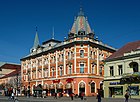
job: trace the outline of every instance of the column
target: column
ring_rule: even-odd
[[[50,77],[50,54],[49,52],[48,64],[48,75],[49,73],[48,77]]]
[[[88,73],[90,73],[90,46],[88,44]]]
[[[97,75],[99,75],[99,48],[97,48]]]
[[[36,79],[38,79],[38,59],[36,57]]]
[[[58,76],[58,59],[57,50],[56,52],[56,58],[55,56],[56,60],[56,79]]]
[[[63,52],[64,60],[63,58],[64,62],[64,67],[63,65],[64,69],[64,75],[66,75],[66,58],[65,53],[66,55],[65,49],[65,47],[63,50],[64,54]]]
[[[33,65],[32,60],[31,58],[31,80],[32,78],[32,72],[33,74],[32,69],[32,63]]]
[[[44,66],[44,59],[42,54],[42,78],[44,78],[44,68],[43,70]]]
[[[76,75],[76,45],[74,45],[74,72]]]

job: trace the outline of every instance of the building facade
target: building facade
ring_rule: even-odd
[[[3,95],[5,90],[5,92],[8,91],[9,88],[11,88],[15,90],[14,93],[17,94],[17,93],[20,94],[20,90],[21,80],[21,65],[19,64],[10,63],[4,62],[0,62],[0,91],[3,92]]]
[[[104,95],[106,98],[111,97],[120,98],[124,98],[124,96],[127,90],[129,92],[131,97],[129,98],[140,98],[140,41],[135,41],[137,42],[131,42],[125,45],[113,54],[107,59],[106,59],[104,68],[105,66],[104,84]]]
[[[43,91],[48,95],[52,95],[56,92],[68,93],[68,94],[72,93],[79,94],[82,92],[84,92],[86,96],[90,96],[95,95],[98,91],[98,89],[102,90],[102,83],[104,75],[104,65],[103,60],[110,56],[114,51],[115,53],[115,49],[103,43],[94,37],[94,33],[91,29],[88,22],[87,18],[85,17],[83,12],[81,8],[80,11],[74,21],[72,28],[69,33],[67,38],[64,39],[64,41],[60,41],[56,40],[53,38],[49,40],[42,43],[42,45],[39,45],[38,35],[36,31],[36,34],[33,48],[30,50],[30,54],[21,59],[21,68],[22,66],[21,72],[23,85],[24,89],[28,88],[30,89],[32,94],[33,94],[34,90],[34,88],[38,86],[38,85],[42,87]]]

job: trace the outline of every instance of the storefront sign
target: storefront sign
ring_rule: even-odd
[[[118,85],[122,83],[119,82],[110,82],[110,85]]]

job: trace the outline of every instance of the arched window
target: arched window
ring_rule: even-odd
[[[83,58],[84,56],[84,50],[80,50],[80,57]]]
[[[91,93],[95,93],[95,83],[93,81],[91,84]]]
[[[138,67],[138,63],[136,62],[132,62],[129,64],[130,68],[133,68],[133,72],[139,72]]]

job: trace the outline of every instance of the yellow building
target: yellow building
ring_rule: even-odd
[[[84,15],[84,14],[81,8],[80,11],[77,16],[69,33],[67,38],[63,41],[58,41],[53,38],[49,40],[42,43],[42,45],[39,45],[38,35],[36,31],[36,35],[33,48],[31,50],[30,54],[21,59],[21,68],[23,87],[25,89],[30,90],[33,95],[33,91],[37,90],[36,87],[38,86],[43,89],[44,93],[48,95],[52,95],[56,92],[64,92],[69,94],[72,93],[79,94],[83,91],[87,97],[88,96],[96,95],[99,89],[102,91],[102,83],[104,75],[104,65],[103,60],[110,56],[114,51],[115,53],[115,49],[105,44],[104,44],[96,38],[94,36],[95,34],[91,29],[87,19]]]
[[[125,45],[117,51],[111,55],[108,59],[106,59],[105,63],[105,67],[104,84],[104,95],[106,98],[111,97],[120,98],[124,98],[126,91],[129,92],[131,97],[129,98],[140,98],[140,41],[134,41],[136,42],[131,42]]]

